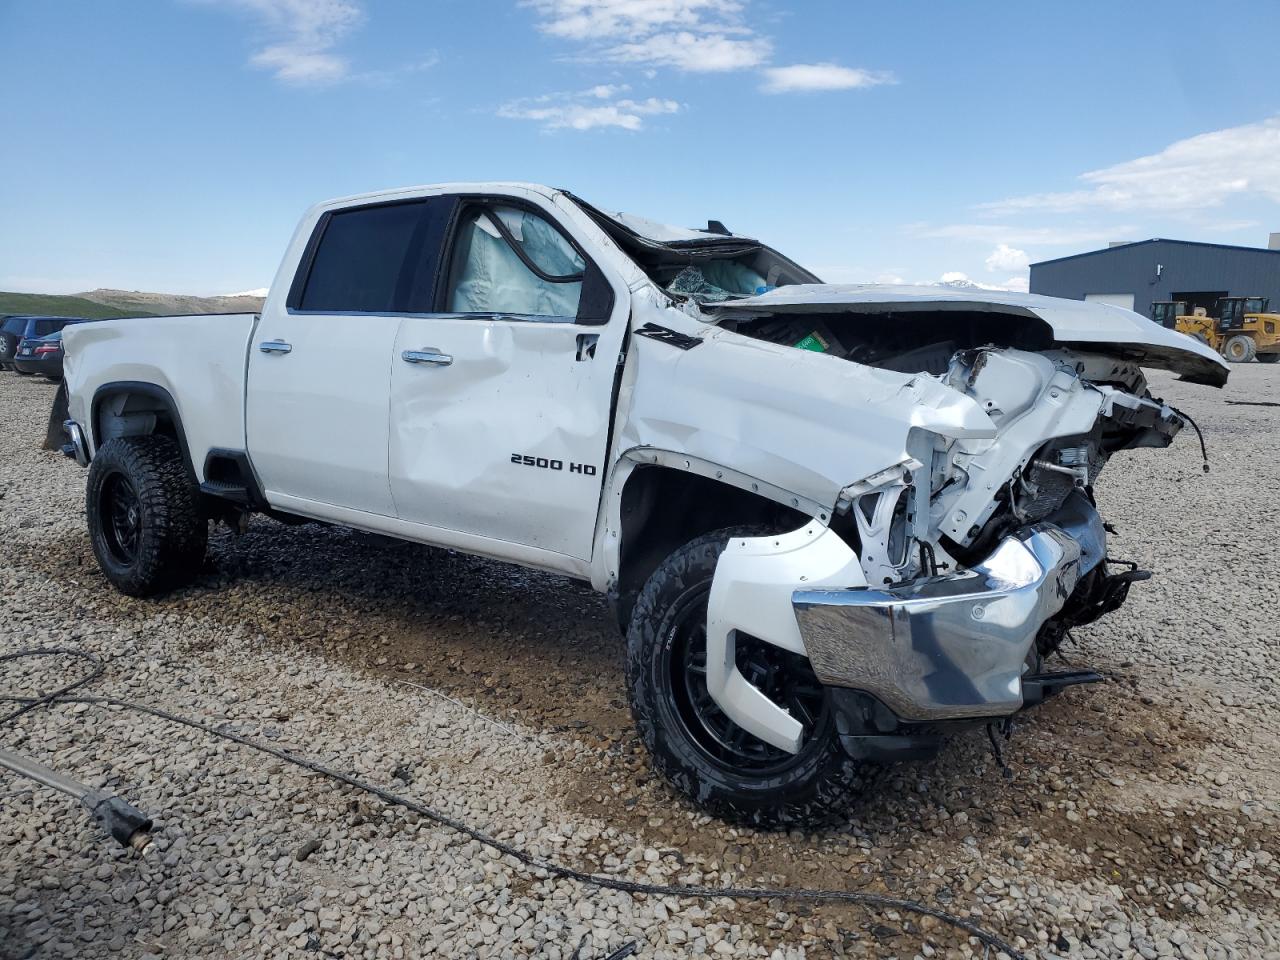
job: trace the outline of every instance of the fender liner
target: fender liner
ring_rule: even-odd
[[[100,385],[94,392],[90,406],[90,423],[85,426],[91,438],[94,454],[100,446],[100,414],[103,403],[115,395],[125,394],[143,396],[159,402],[171,420],[183,458],[194,476],[195,466],[188,445],[185,429],[175,399],[165,388],[153,383],[138,381],[115,381]]]

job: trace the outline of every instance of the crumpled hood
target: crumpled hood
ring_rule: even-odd
[[[893,286],[873,284],[798,284],[781,287],[764,294],[703,307],[713,319],[734,315],[819,313],[907,313],[913,311],[985,311],[1039,319],[1051,328],[1055,341],[1064,347],[1119,354],[1144,366],[1166,369],[1180,374],[1183,379],[1220,387],[1226,382],[1229,370],[1224,360],[1208,346],[1123,308],[1111,305],[1010,292],[923,286]]]

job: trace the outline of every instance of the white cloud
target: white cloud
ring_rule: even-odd
[[[970,282],[968,277],[965,273],[958,271],[945,272],[941,277],[939,282],[944,283],[966,283]]]
[[[629,88],[624,85],[600,85],[583,91],[551,94],[508,102],[498,109],[498,115],[505,118],[539,121],[546,130],[564,129],[585,130],[601,127],[616,127],[628,130],[640,130],[646,117],[679,112],[680,104],[672,100],[654,97],[642,99],[617,98],[617,94],[626,92]]]
[[[1280,202],[1280,116],[1263,121],[1197,135],[1176,142],[1157,153],[1083,174],[1079,179],[1087,185],[1084,189],[1033,194],[981,205],[983,209],[996,213],[1024,212],[1067,213],[1090,209],[1119,211],[1152,210],[1164,213],[1215,207],[1232,197],[1250,196]]]
[[[523,0],[523,5],[534,8],[543,19],[541,29],[554,36],[577,40],[594,40],[603,37],[640,36],[670,28],[701,28],[710,17],[711,22],[732,21],[741,13],[742,3],[737,0]]]
[[[604,51],[607,58],[620,63],[640,63],[671,67],[688,72],[723,72],[750,68],[767,61],[772,46],[767,40],[757,37],[735,38],[720,34],[701,35],[686,30],[668,33],[659,33],[634,42],[619,44]]]
[[[349,60],[333,50],[343,38],[364,21],[364,10],[356,0],[204,0],[211,3],[238,8],[252,13],[263,23],[272,40],[250,57],[250,64],[271,71],[278,80],[291,85],[306,86],[328,85],[348,78]]]
[[[998,245],[986,259],[985,264],[988,271],[993,272],[1001,272],[1026,268],[1029,264],[1029,255],[1023,250],[1012,247],[1003,242]]]
[[[766,68],[763,72],[766,79],[760,90],[767,93],[805,92],[856,89],[897,82],[891,74],[841,66],[833,63],[815,63]]]
[[[252,56],[250,61],[253,65],[273,71],[275,78],[289,84],[309,86],[330,84],[344,79],[348,72],[348,63],[344,57],[328,53],[303,50],[286,44],[269,46]]]
[[[719,72],[752,68],[766,62],[772,50],[772,42],[742,22],[744,3],[739,0],[522,0],[522,4],[535,10],[540,18],[540,29],[552,36],[585,44],[589,56],[613,62],[656,67],[669,67],[688,72]]]

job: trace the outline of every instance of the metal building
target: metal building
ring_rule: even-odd
[[[1270,296],[1273,310],[1280,306],[1280,234],[1272,234],[1268,248],[1248,247],[1163,239],[1114,244],[1108,248],[1032,264],[1030,268],[1030,293],[1112,303],[1149,316],[1152,301],[1186,300],[1189,310],[1201,305],[1212,315],[1218,298],[1226,296]]]

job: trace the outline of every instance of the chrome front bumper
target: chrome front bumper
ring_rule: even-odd
[[[875,697],[903,720],[927,721],[1008,715],[1023,707],[1022,678],[1027,668],[1027,656],[1042,624],[1061,610],[1082,574],[1082,543],[1058,526],[1041,522],[1005,539],[983,563],[957,575],[931,577],[890,588],[829,588],[796,590],[791,598],[805,648],[819,680],[829,685],[860,690]]]

